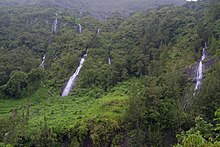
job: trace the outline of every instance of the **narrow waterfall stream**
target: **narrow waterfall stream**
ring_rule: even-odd
[[[70,77],[62,93],[62,95],[63,97],[68,96],[68,95],[74,87],[76,83],[78,75],[79,75],[80,71],[83,66],[83,64],[85,60],[85,57],[86,59],[88,52],[88,48],[85,54],[84,54],[80,61],[80,63],[74,74]]]
[[[38,18],[34,18],[36,19],[30,23],[34,24],[36,21],[37,23]]]
[[[111,65],[111,59],[112,58],[108,57],[108,64]]]
[[[40,67],[44,68],[45,58],[46,58],[46,54],[45,53],[42,59],[42,64],[41,62]]]
[[[200,61],[199,64],[197,71],[196,83],[195,90],[196,91],[200,89],[202,84],[203,74],[203,61],[206,57],[206,50],[207,46],[205,42],[205,47],[203,49],[202,56]]]
[[[111,61],[110,54],[110,49],[108,49],[108,64],[111,65]]]
[[[108,64],[111,65],[111,59],[109,55],[108,60]]]
[[[56,12],[56,17],[52,25],[52,32],[55,32],[56,34],[57,30],[58,18],[58,14]]]
[[[54,31],[56,34],[57,29],[58,19],[58,15],[56,12],[56,17],[53,23],[52,22],[52,27],[51,28],[53,34]],[[44,62],[45,64],[46,54],[46,49],[45,49],[41,64],[40,63],[40,67],[44,68],[44,64],[45,66]],[[49,39],[48,44],[52,43],[51,42],[51,41],[52,33],[51,35]]]
[[[79,33],[82,33],[82,28],[81,24],[78,24],[78,29]]]
[[[97,32],[98,35],[100,33],[100,29],[98,29]]]

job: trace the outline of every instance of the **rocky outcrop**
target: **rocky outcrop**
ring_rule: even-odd
[[[186,74],[191,78],[192,82],[196,82],[197,73],[197,69],[199,65],[199,62],[197,62],[193,64],[192,65],[185,69],[184,73]],[[209,58],[203,61],[203,71],[205,71],[212,67],[214,63],[218,60],[220,60],[220,56],[219,58]]]

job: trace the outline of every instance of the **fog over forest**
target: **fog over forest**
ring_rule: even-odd
[[[88,14],[88,13],[95,17],[99,18],[104,19],[113,13],[117,11],[118,12],[123,14],[121,15],[127,16],[137,11],[144,10],[153,9],[151,8],[156,8],[162,5],[181,5],[185,3],[187,1],[183,0],[61,0],[63,1],[55,0],[1,0],[0,5],[7,6],[30,6],[37,5],[49,7],[49,6],[73,10],[78,13],[81,14]]]

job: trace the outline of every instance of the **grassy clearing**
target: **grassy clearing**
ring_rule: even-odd
[[[98,99],[87,96],[82,97],[72,96],[65,97],[57,96],[51,96],[50,92],[45,88],[40,89],[31,97],[30,101],[31,107],[30,106],[29,124],[30,132],[40,130],[45,122],[45,116],[46,118],[48,127],[52,128],[56,132],[62,133],[67,132],[72,129],[75,125],[80,123],[87,122],[87,123],[91,120],[106,120],[117,121],[123,118],[126,111],[128,96],[127,91],[130,84],[129,82],[120,84],[114,88],[107,94]],[[0,117],[8,117],[12,116],[13,110],[17,110],[26,112],[27,99],[23,98],[24,99],[19,99],[15,100],[11,99],[8,100],[0,99]]]
[[[72,128],[78,122],[85,121],[89,119],[104,118],[109,118],[116,119],[119,117],[123,116],[123,115],[125,111],[125,106],[127,98],[126,96],[122,97],[113,97],[106,95],[108,96],[105,96],[100,99],[94,99],[87,97],[83,97],[78,98],[68,97],[62,98],[64,97],[52,97],[48,99],[44,102],[42,102],[38,105],[35,105],[31,107],[31,111],[30,122],[29,124],[31,128],[35,128],[38,129],[44,121],[44,117],[46,116],[47,120],[47,124],[57,132],[65,132]]]
[[[1,117],[6,117],[11,115],[11,112],[13,112],[13,110],[20,110],[23,108],[21,107],[26,107],[27,103],[27,98],[13,99],[4,99],[0,98],[0,117],[3,118]],[[42,87],[44,88],[40,88],[35,94],[34,93],[30,99],[30,102],[31,106],[39,104],[49,97],[51,96],[49,92],[46,87]]]

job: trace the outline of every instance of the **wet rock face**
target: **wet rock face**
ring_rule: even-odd
[[[195,63],[189,67],[185,69],[184,73],[188,75],[192,80],[192,82],[196,82],[197,73],[198,65],[199,67],[199,62],[197,62]],[[203,61],[203,71],[205,71],[210,68],[212,67],[216,60],[220,60],[220,56],[219,58],[215,58],[209,59]]]
[[[216,58],[214,58],[207,60],[204,61],[204,64],[206,68],[204,69],[208,69],[213,66],[214,63],[220,60],[220,57]]]
[[[187,68],[184,72],[186,74],[190,77],[191,77],[193,82],[197,81],[196,80],[197,73],[197,69],[199,64],[199,62],[196,63]]]

